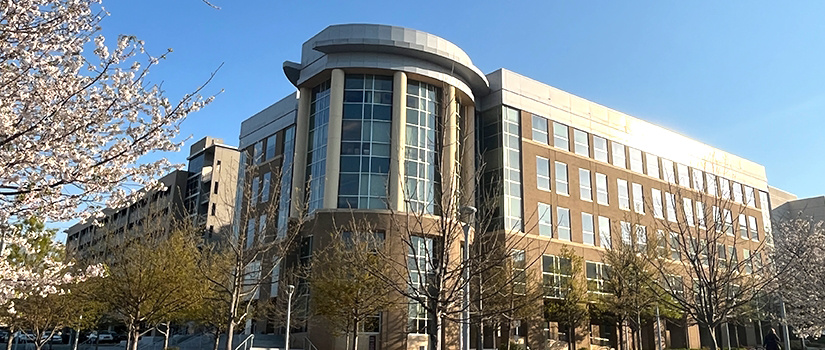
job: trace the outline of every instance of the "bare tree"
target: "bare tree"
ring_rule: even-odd
[[[549,297],[545,304],[545,312],[548,319],[559,323],[559,328],[564,327],[566,331],[569,350],[575,350],[577,337],[577,329],[585,324],[589,317],[588,303],[592,300],[592,296],[589,292],[583,269],[583,259],[566,246],[561,249],[558,262],[554,268],[555,274],[560,276],[550,283],[545,284]]]

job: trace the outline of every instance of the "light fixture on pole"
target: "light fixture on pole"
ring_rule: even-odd
[[[286,324],[285,347],[287,350],[290,349],[290,343],[291,319],[291,303],[293,292],[294,294],[295,286],[293,285],[288,285],[287,288],[288,301],[287,306]]]
[[[470,280],[469,259],[469,233],[471,229],[471,223],[477,210],[474,206],[469,206],[459,207],[459,212],[466,215],[467,219],[463,224],[464,241],[462,255],[462,259],[463,269],[462,273],[463,277],[462,314],[460,345],[460,350],[470,350],[470,313],[469,309],[470,299]]]

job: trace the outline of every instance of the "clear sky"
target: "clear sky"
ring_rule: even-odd
[[[223,66],[207,91],[225,90],[210,107],[190,116],[182,127],[182,136],[193,136],[189,143],[206,135],[223,138],[227,144],[237,145],[240,122],[295,90],[285,77],[281,67],[284,60],[300,61],[301,44],[328,25],[352,22],[390,24],[418,29],[444,38],[460,46],[485,74],[503,67],[614,109],[660,125],[765,166],[770,184],[803,197],[824,195],[825,106],[825,2],[805,1],[779,2],[757,1],[533,1],[346,1],[336,4],[319,1],[211,0],[222,9],[214,10],[199,0],[103,0],[103,5],[112,14],[103,23],[104,34],[113,39],[118,33],[135,35],[146,42],[150,52],[160,53],[171,46],[175,52],[149,75],[152,82],[161,82],[172,98],[199,86],[222,62]],[[184,153],[165,155],[175,162],[186,162]]]

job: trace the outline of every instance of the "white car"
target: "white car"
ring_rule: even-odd
[[[89,336],[88,338],[90,343],[94,343],[98,342],[102,343],[107,342],[113,342],[114,338],[113,334],[109,332],[104,331],[99,333],[97,332],[92,332]]]

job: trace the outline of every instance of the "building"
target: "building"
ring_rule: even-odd
[[[388,226],[388,216],[415,212],[441,216],[438,198],[448,194],[463,206],[477,203],[475,173],[482,172],[480,187],[498,189],[499,208],[492,227],[485,234],[526,233],[532,245],[548,245],[541,253],[552,260],[564,244],[583,258],[589,284],[598,286],[602,277],[601,253],[614,241],[631,239],[629,216],[645,221],[680,217],[703,226],[705,216],[725,220],[733,240],[742,240],[738,254],[747,255],[751,246],[771,241],[769,191],[764,166],[505,69],[483,74],[465,52],[449,41],[417,30],[384,25],[346,24],[329,26],[303,44],[300,62],[284,62],[285,77],[299,90],[243,122],[240,137],[242,183],[257,189],[281,186],[277,230],[285,229],[287,215],[295,219],[306,208],[309,230],[304,233],[298,259],[308,259],[323,243],[322,233],[333,228],[328,224],[356,213],[384,231],[388,240],[399,234]],[[383,312],[378,327],[364,332],[363,349],[425,349],[432,331],[428,318],[411,304],[408,312]],[[670,348],[700,348],[709,336],[687,323],[669,322],[664,332]],[[616,346],[616,329],[593,323],[576,347]],[[336,341],[322,325],[294,328],[295,339],[307,339],[320,348],[334,349]],[[757,332],[752,325],[730,326],[742,346],[756,344]],[[734,217],[730,212],[686,197],[710,196],[732,202],[740,215]],[[540,334],[531,338],[558,339],[560,331],[552,322],[538,326]],[[255,213],[239,218],[246,232],[259,230]],[[277,295],[279,273],[272,274],[270,293],[261,293],[261,299]],[[644,349],[654,349],[653,326],[645,330]],[[258,333],[277,332],[277,326],[259,324],[249,330]],[[491,332],[485,332],[485,348],[495,347]],[[284,174],[274,184],[273,172]],[[539,265],[544,276],[554,273]],[[454,333],[445,340],[457,344]],[[531,337],[527,331],[517,330],[516,334]]]
[[[68,254],[82,260],[96,260],[104,256],[113,238],[121,238],[145,233],[143,227],[147,217],[166,226],[174,220],[188,220],[204,229],[204,238],[213,239],[212,234],[222,227],[230,227],[234,214],[234,204],[236,199],[239,153],[235,147],[223,144],[223,140],[205,136],[190,147],[187,170],[175,170],[158,180],[163,186],[162,190],[145,191],[131,205],[121,208],[108,208],[103,210],[103,217],[97,219],[99,224],[95,224],[90,221],[76,224],[66,230],[66,246]]]

